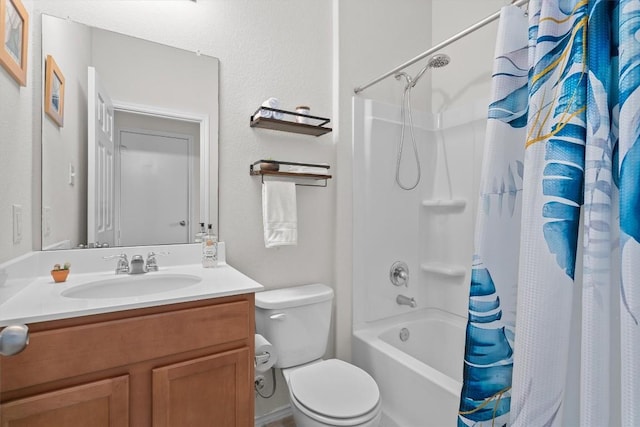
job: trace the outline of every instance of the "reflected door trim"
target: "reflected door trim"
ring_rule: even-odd
[[[114,106],[111,98],[94,67],[87,67],[88,75],[88,100],[87,104],[88,130],[87,189],[87,236],[88,242],[98,242],[107,243],[112,246],[115,240],[114,231],[114,217],[115,213],[114,196],[114,177],[113,173],[114,163]]]
[[[210,119],[208,115],[166,109],[157,107],[119,101],[113,100],[114,109],[119,111],[171,119],[194,122],[199,124],[200,136],[200,176],[199,180],[200,184],[200,214],[201,222],[209,222],[210,204],[210,179],[209,175],[210,159]]]

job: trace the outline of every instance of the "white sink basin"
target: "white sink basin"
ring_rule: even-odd
[[[201,282],[202,278],[198,276],[185,274],[165,274],[152,272],[144,274],[124,276],[96,281],[91,282],[68,289],[62,292],[61,295],[68,298],[83,299],[97,299],[131,297],[153,294],[171,291],[195,285]]]

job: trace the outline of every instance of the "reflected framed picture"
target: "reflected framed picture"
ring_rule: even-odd
[[[54,59],[51,55],[47,55],[45,67],[45,87],[44,108],[45,112],[59,127],[63,127],[64,107],[64,99],[65,79],[60,69]]]
[[[29,16],[24,6],[20,0],[0,0],[0,63],[13,78],[22,86],[26,86],[27,78],[27,69],[29,22]]]

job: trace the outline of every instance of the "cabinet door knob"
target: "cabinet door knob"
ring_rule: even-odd
[[[16,355],[25,349],[29,342],[29,336],[28,327],[25,325],[12,325],[4,328],[0,333],[0,355],[7,356]]]

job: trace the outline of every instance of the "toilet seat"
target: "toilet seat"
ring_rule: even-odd
[[[309,417],[330,425],[348,426],[362,424],[375,417],[380,410],[380,395],[377,385],[371,376],[363,370],[353,365],[337,359],[332,359],[292,369],[288,375],[288,383],[291,397],[297,407]]]

